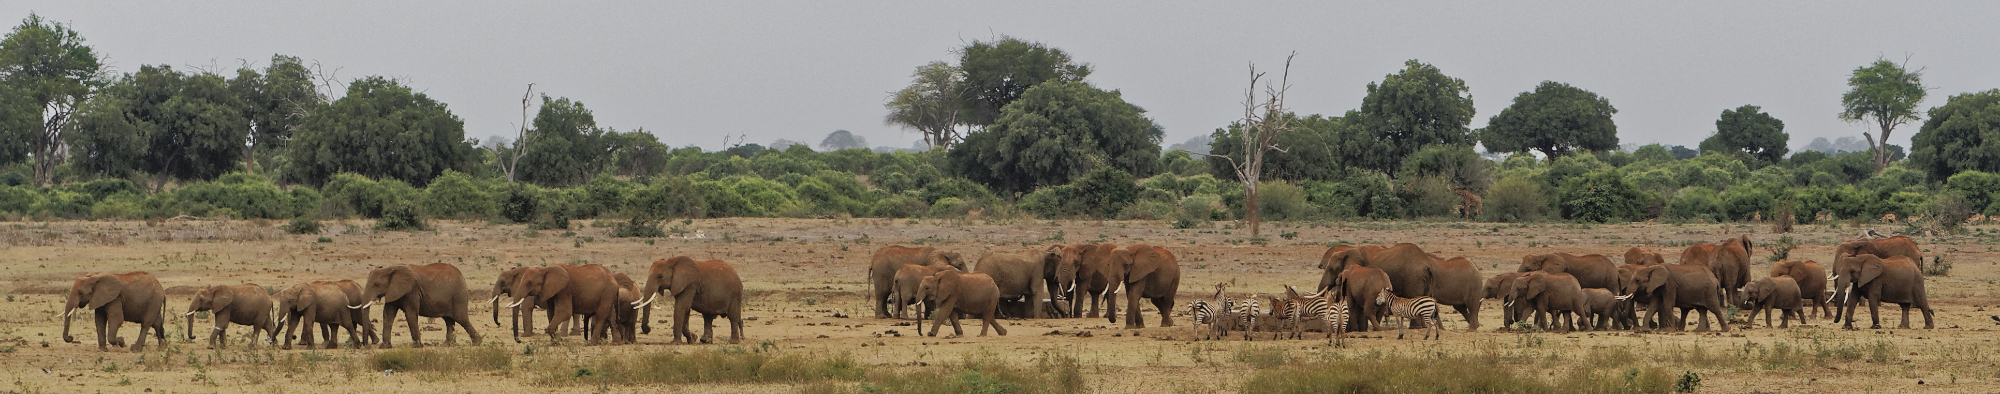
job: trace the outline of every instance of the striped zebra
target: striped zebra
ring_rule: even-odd
[[[1219,339],[1228,332],[1228,314],[1234,307],[1234,303],[1229,300],[1226,294],[1227,283],[1216,283],[1216,300],[1213,304],[1204,300],[1197,300],[1190,304],[1190,313],[1195,323],[1194,327],[1198,332],[1201,325],[1208,325],[1210,329],[1199,336],[1203,341],[1209,338],[1212,333],[1214,338]]]
[[[1390,313],[1399,319],[1399,331],[1398,339],[1403,339],[1405,330],[1412,320],[1421,320],[1425,325],[1425,339],[1441,338],[1438,315],[1439,305],[1433,297],[1423,296],[1412,298],[1404,298],[1395,296],[1391,291],[1385,289],[1377,296],[1376,305],[1387,305]]]
[[[1328,288],[1308,296],[1294,296],[1286,301],[1287,318],[1292,326],[1292,338],[1303,339],[1304,322],[1308,319],[1320,319],[1324,321],[1328,330],[1329,345],[1343,346],[1346,323],[1349,316],[1349,308],[1347,304],[1336,300],[1338,292]],[[1296,290],[1287,285],[1288,294],[1297,295]]]
[[[1257,317],[1260,312],[1261,307],[1255,296],[1253,296],[1237,304],[1234,311],[1239,317],[1239,326],[1242,330],[1245,340],[1253,340],[1252,335],[1256,327]]]

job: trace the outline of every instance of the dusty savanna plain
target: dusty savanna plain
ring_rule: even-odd
[[[1944,255],[1950,274],[1926,278],[1938,328],[1843,330],[1819,316],[1801,326],[1702,333],[1499,332],[1498,301],[1488,300],[1479,313],[1482,329],[1466,333],[1467,322],[1446,310],[1442,340],[1397,339],[1395,330],[1357,333],[1338,349],[1316,334],[1304,340],[1272,340],[1272,333],[1198,342],[1184,306],[1212,296],[1214,283],[1227,282],[1234,297],[1282,293],[1282,285],[1313,286],[1321,274],[1314,266],[1329,244],[1415,243],[1438,255],[1469,257],[1486,276],[1516,269],[1522,255],[1559,252],[1618,255],[1631,246],[1651,247],[1675,260],[1683,246],[1747,234],[1756,243],[1754,277],[1766,275],[1773,244],[1786,235],[1798,243],[1790,258],[1829,262],[1833,245],[1871,228],[1892,232],[1894,226],[1851,221],[1798,227],[1791,235],[1771,234],[1766,224],[1506,224],[1447,222],[1266,222],[1261,245],[1230,221],[1177,230],[1157,221],[1101,221],[890,219],[715,219],[668,222],[678,234],[656,239],[610,237],[611,223],[578,222],[575,229],[531,231],[522,226],[434,220],[435,231],[372,231],[368,221],[329,221],[321,234],[287,235],[276,221],[0,222],[0,363],[8,392],[426,392],[481,393],[536,391],[648,392],[668,388],[713,392],[796,392],[978,390],[1133,392],[1261,391],[1343,380],[1437,379],[1469,381],[1466,390],[1508,391],[1523,380],[1564,391],[1655,391],[1697,385],[1703,392],[2000,392],[2000,352],[1994,346],[2000,288],[2000,226],[1976,226],[1959,234],[1916,237],[1928,256]],[[495,325],[489,303],[470,306],[483,345],[431,346],[418,350],[343,349],[274,350],[235,325],[227,349],[208,349],[205,339],[189,340],[184,318],[167,321],[168,344],[136,353],[120,348],[99,352],[87,313],[70,330],[82,343],[63,343],[60,303],[73,278],[89,273],[151,271],[169,290],[167,314],[178,318],[199,286],[248,283],[279,289],[310,280],[364,279],[373,266],[451,262],[464,272],[475,300],[488,300],[492,282],[505,267],[590,262],[639,278],[651,261],[680,255],[732,263],[746,284],[746,339],[738,344],[667,345],[667,309],[653,314],[655,332],[627,346],[588,346],[578,338],[512,337],[507,327]],[[1145,329],[1124,329],[1101,318],[1004,320],[1010,335],[978,337],[975,323],[962,338],[920,336],[910,321],[873,318],[865,279],[870,253],[886,245],[926,245],[976,255],[1093,241],[1163,245],[1178,255],[1182,276],[1173,327],[1160,327],[1157,311],[1144,302]],[[442,321],[426,318],[421,326],[427,346],[443,342]],[[1884,327],[1895,327],[1901,311],[1885,304]],[[407,348],[409,334],[399,321],[395,344]],[[119,334],[132,340],[136,327],[127,323]],[[210,324],[205,316],[194,324],[199,336]]]

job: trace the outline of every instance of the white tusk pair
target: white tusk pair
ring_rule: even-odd
[[[656,300],[658,296],[657,292],[649,297],[645,300],[636,304],[633,309],[637,310],[642,309],[651,304],[655,300]]]
[[[376,301],[371,301],[367,303],[359,306],[349,306],[350,309],[365,309],[373,306]]]

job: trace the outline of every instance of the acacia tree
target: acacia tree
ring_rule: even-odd
[[[1919,116],[1917,106],[1926,96],[1926,89],[1921,82],[1923,69],[1909,71],[1904,67],[1879,57],[1873,64],[1855,69],[1848,82],[1851,89],[1842,96],[1844,110],[1840,115],[1841,119],[1851,122],[1869,121],[1879,128],[1880,135],[1872,135],[1864,131],[1864,140],[1868,141],[1873,157],[1874,170],[1879,173],[1891,160],[1891,154],[1887,148],[1890,135],[1895,127],[1917,120]]]
[[[350,172],[372,178],[394,178],[421,188],[448,168],[464,172],[473,164],[474,148],[464,138],[463,121],[448,110],[447,106],[394,80],[381,77],[368,77],[351,82],[343,97],[313,112],[302,121],[288,151],[292,164],[286,168],[287,177],[315,186],[323,185],[337,173]]]
[[[959,69],[941,61],[936,61],[920,67],[913,73],[914,83],[895,94],[885,106],[891,111],[885,118],[886,124],[917,130],[924,135],[924,142],[934,149],[946,147],[958,138],[956,128],[959,124],[962,107],[959,98],[964,88],[964,77]]]
[[[1930,173],[1933,179],[1946,179],[1965,171],[2000,172],[2000,89],[1950,96],[1945,105],[1928,110],[1928,118],[1913,136],[1910,164]]]
[[[1489,121],[1489,125],[1480,131],[1480,140],[1490,152],[1525,152],[1535,150],[1544,153],[1551,162],[1577,149],[1596,151],[1616,148],[1618,144],[1615,124],[1611,117],[1618,111],[1607,100],[1592,92],[1554,81],[1543,81],[1534,91],[1522,93],[1513,99],[1513,103]]]
[[[1788,136],[1784,131],[1784,123],[1753,105],[1746,105],[1738,108],[1723,111],[1716,122],[1716,133],[1700,143],[1699,147],[1702,152],[1724,152],[1747,155],[1760,165],[1768,165],[1775,164],[1782,160],[1788,152]]]
[[[1290,131],[1295,117],[1286,110],[1285,97],[1288,90],[1289,65],[1297,53],[1293,52],[1287,59],[1284,71],[1277,85],[1264,84],[1264,97],[1258,98],[1258,85],[1264,75],[1256,70],[1254,64],[1250,65],[1250,83],[1245,92],[1244,117],[1240,124],[1240,139],[1244,148],[1242,161],[1230,156],[1222,156],[1229,164],[1244,188],[1247,217],[1252,237],[1260,237],[1260,222],[1258,196],[1259,177],[1262,173],[1263,161],[1266,152],[1272,150],[1285,151],[1273,143],[1279,136]]]
[[[1026,193],[1041,187],[1066,184],[1101,167],[1109,166],[1131,174],[1157,174],[1162,129],[1144,114],[1144,110],[1123,100],[1119,92],[1102,90],[1081,82],[1062,82],[1037,85],[1005,109],[999,121],[984,130],[968,133],[966,139],[948,149],[945,157],[953,170],[970,180],[1004,191]]]
[[[15,90],[14,94],[22,94],[36,107],[40,132],[29,141],[29,150],[34,156],[34,181],[37,186],[51,183],[54,167],[63,160],[64,134],[72,114],[102,83],[101,77],[102,65],[91,47],[87,46],[79,33],[62,23],[48,21],[32,13],[0,42],[0,79]]]

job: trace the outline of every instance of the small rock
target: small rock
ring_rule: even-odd
[[[825,335],[821,334],[823,335],[818,335],[817,338],[830,338],[829,336]]]
[[[1053,330],[1044,334],[1042,335],[1047,336],[1062,335],[1062,332],[1059,330]]]

